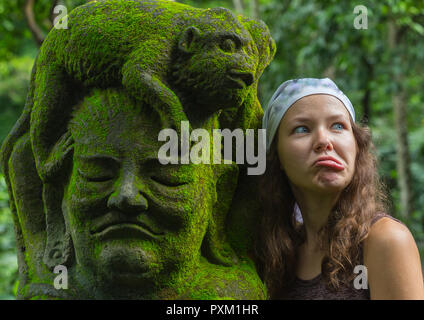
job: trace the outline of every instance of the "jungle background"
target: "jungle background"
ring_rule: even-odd
[[[202,8],[224,7],[249,16],[261,19],[267,24],[277,45],[277,52],[273,61],[261,77],[258,95],[264,109],[274,90],[285,80],[303,77],[331,77],[350,98],[356,110],[357,120],[365,123],[372,128],[373,139],[380,164],[380,174],[387,187],[392,206],[390,214],[404,222],[410,229],[418,245],[423,260],[424,254],[424,123],[424,1],[409,0],[351,1],[329,0],[325,1],[309,0],[228,0],[198,1],[183,0],[179,2]],[[56,5],[64,5],[68,11],[88,1],[78,0],[0,0],[0,145],[22,112],[28,88],[30,73],[37,51],[45,36],[52,27],[55,16],[53,9]],[[0,299],[14,299],[17,286],[17,264],[13,226],[4,179],[0,171]],[[355,6],[363,5],[355,12]]]

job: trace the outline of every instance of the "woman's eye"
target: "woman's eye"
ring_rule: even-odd
[[[227,52],[232,52],[234,51],[236,47],[236,43],[231,39],[228,38],[223,41],[222,42],[220,46],[222,50],[226,51]]]
[[[345,128],[343,124],[339,123],[336,123],[332,126],[339,130],[343,130]]]
[[[152,176],[151,179],[156,182],[163,185],[171,187],[175,187],[185,185],[187,184],[187,182],[175,181],[176,180],[167,179],[160,177],[156,176]]]
[[[308,128],[307,130],[307,127],[303,126],[298,126],[300,127],[296,127],[294,130],[294,133],[303,133],[307,132]]]

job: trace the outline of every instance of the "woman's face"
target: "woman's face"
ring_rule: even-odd
[[[299,100],[290,107],[280,123],[277,135],[277,148],[281,166],[287,175],[292,186],[301,191],[310,191],[320,193],[334,193],[342,191],[351,181],[354,173],[357,150],[357,146],[351,126],[349,113],[341,101],[331,95],[317,94],[304,97]],[[331,157],[332,159],[316,161],[323,157]]]

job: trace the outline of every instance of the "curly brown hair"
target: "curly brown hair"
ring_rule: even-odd
[[[377,167],[377,160],[374,146],[372,142],[370,129],[365,125],[355,123],[351,121],[352,130],[358,147],[355,165],[355,172],[351,181],[341,194],[331,212],[327,222],[319,231],[320,245],[326,254],[322,262],[322,275],[330,289],[337,290],[342,284],[346,284],[354,278],[353,268],[360,263],[362,254],[362,244],[369,231],[372,219],[380,212],[387,212],[388,204],[385,188],[379,177]],[[267,160],[266,170],[260,181],[260,196],[262,208],[262,216],[256,239],[255,249],[259,273],[267,286],[271,299],[283,296],[290,287],[295,279],[297,262],[298,258],[297,253],[299,247],[305,240],[305,226],[297,221],[294,214],[296,200],[290,186],[287,175],[280,167],[280,162],[277,151],[278,135],[272,142]]]

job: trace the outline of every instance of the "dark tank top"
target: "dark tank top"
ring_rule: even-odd
[[[333,291],[328,288],[321,274],[312,279],[304,280],[296,278],[289,291],[285,293],[281,299],[294,300],[370,300],[370,294],[369,289],[356,289],[354,286],[352,281],[351,285],[341,286],[337,291]],[[382,213],[377,215],[372,219],[371,225],[373,224],[383,217],[388,217],[400,223],[403,223],[395,218],[386,214]],[[361,263],[363,266],[363,256],[361,256]]]

